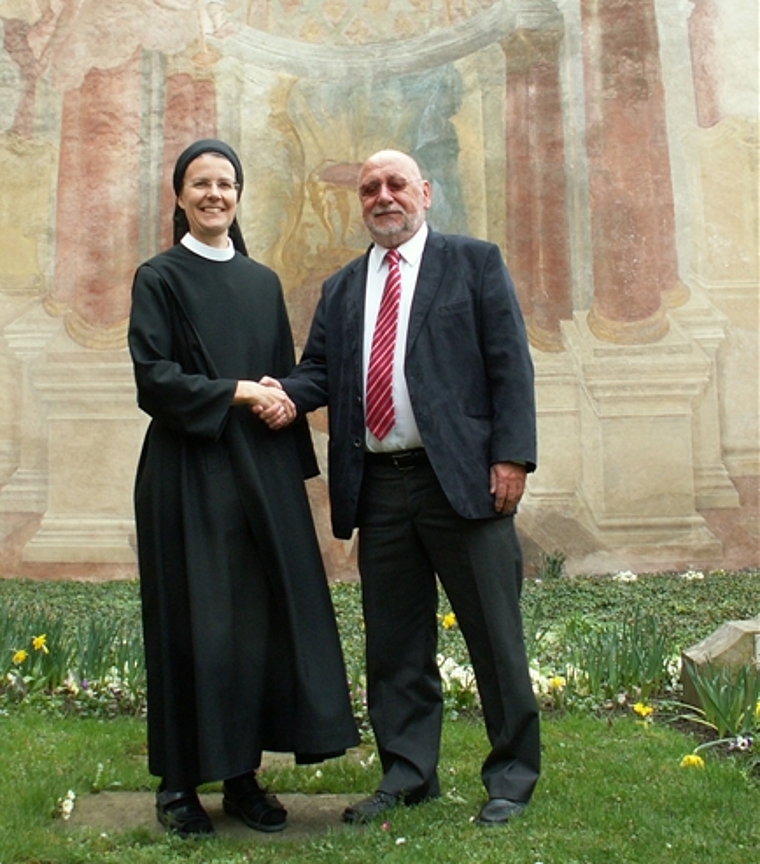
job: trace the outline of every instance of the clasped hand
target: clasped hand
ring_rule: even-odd
[[[296,408],[277,380],[266,376],[258,382],[249,380],[242,380],[238,382],[233,399],[233,404],[240,405],[247,405],[253,413],[265,422],[270,429],[277,429],[285,427],[296,418]]]

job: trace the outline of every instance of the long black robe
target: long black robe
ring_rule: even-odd
[[[299,761],[317,761],[358,743],[335,620],[303,481],[318,470],[305,422],[274,433],[245,407],[230,404],[238,380],[287,375],[294,363],[292,338],[279,281],[271,270],[238,253],[229,262],[210,261],[179,244],[142,265],[135,275],[129,337],[140,407],[151,416],[136,476],[135,505],[148,685],[149,769],[176,789],[237,775],[258,767],[261,749],[294,752]]]

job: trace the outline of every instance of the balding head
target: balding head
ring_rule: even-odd
[[[431,206],[430,185],[421,175],[419,167],[413,158],[402,152],[394,150],[384,150],[376,153],[365,162],[360,172],[358,189],[365,223],[374,241],[385,248],[396,248],[414,236],[425,221],[425,211]]]

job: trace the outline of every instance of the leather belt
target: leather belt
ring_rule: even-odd
[[[393,467],[399,470],[407,470],[428,463],[428,458],[424,448],[414,448],[416,449],[387,452],[365,452],[365,461],[373,465],[384,465]]]

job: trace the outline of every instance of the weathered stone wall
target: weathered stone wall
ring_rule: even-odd
[[[367,245],[354,190],[357,167],[373,150],[392,146],[414,154],[433,186],[432,227],[488,238],[501,246],[516,282],[536,360],[541,460],[518,519],[530,561],[560,549],[574,570],[695,566],[757,566],[758,391],[757,8],[708,0],[433,0],[334,0],[171,0],[0,0],[0,171],[0,568],[3,574],[103,577],[135,574],[131,484],[146,420],[136,408],[125,336],[132,273],[139,262],[170,243],[171,165],[190,140],[212,134],[228,140],[241,155],[247,176],[239,217],[252,255],[281,274],[297,342],[303,343],[321,281]],[[317,528],[331,575],[344,578],[354,573],[354,545],[330,538],[324,479],[310,482]],[[320,455],[324,454],[324,417],[313,417]]]

